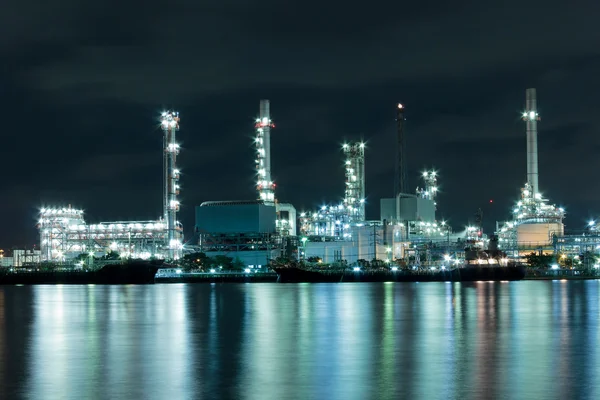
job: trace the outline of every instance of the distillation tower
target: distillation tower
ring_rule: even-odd
[[[256,164],[258,175],[257,190],[259,194],[259,199],[264,201],[267,204],[273,204],[275,201],[274,191],[275,185],[272,180],[271,175],[270,135],[271,129],[275,127],[270,118],[270,105],[269,100],[260,100],[260,112],[259,117],[255,122],[256,136],[255,140],[257,153]]]
[[[344,203],[346,209],[349,217],[349,222],[361,222],[365,220],[365,172],[364,143],[360,142],[356,142],[343,145],[343,150],[345,157],[345,167],[346,185]]]
[[[179,124],[180,120],[178,112],[170,111],[166,111],[161,114],[161,127],[164,133],[164,217],[166,222],[167,236],[169,251],[168,258],[173,259],[177,259],[181,257],[182,247],[181,237],[177,221],[177,214],[179,210],[180,204],[177,198],[179,191],[179,183],[180,172],[177,168],[176,164],[176,160],[180,147],[176,140],[176,133],[179,129]]]

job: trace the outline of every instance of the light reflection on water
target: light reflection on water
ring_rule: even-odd
[[[599,281],[552,282],[373,284],[232,284],[124,286],[42,286],[0,287],[0,399],[25,398],[109,399],[126,398],[161,399],[462,399],[500,398],[519,399],[600,399]]]

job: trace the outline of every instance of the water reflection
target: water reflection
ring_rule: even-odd
[[[600,283],[596,281],[503,283],[335,284],[301,285],[243,284],[124,286],[66,286],[0,287],[0,398],[103,398],[286,399],[376,399],[399,398],[421,399],[540,398],[600,398],[599,318]]]

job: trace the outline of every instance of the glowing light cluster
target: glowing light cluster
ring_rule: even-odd
[[[548,204],[546,199],[539,193],[534,194],[530,184],[527,182],[521,192],[521,198],[516,204],[512,211],[512,220],[503,224],[497,233],[499,242],[501,243],[501,247],[506,248],[517,245],[517,229],[519,225],[533,223],[557,223],[562,224],[566,212],[563,208]]]
[[[525,121],[529,120],[532,121],[540,121],[541,119],[539,115],[536,111],[524,111],[522,114],[522,119]]]
[[[528,182],[522,190],[521,200],[517,202],[516,206],[513,210],[513,216],[515,221],[520,222],[562,222],[564,215],[564,209],[548,204],[546,199],[544,199],[540,193],[533,193]]]
[[[83,210],[74,209],[70,208],[41,208],[40,213],[42,217],[47,216],[49,217],[54,216],[77,216],[79,217],[83,215]]]
[[[422,198],[427,199],[434,201],[436,196],[438,192],[437,181],[438,176],[436,171],[425,171],[421,174],[425,184],[425,188],[421,188],[417,187],[416,192],[418,196]]]
[[[443,237],[449,234],[451,228],[443,220],[441,223],[433,222],[428,222],[420,221],[414,223],[415,225],[411,230],[413,233],[415,235],[427,237]]]
[[[171,128],[179,129],[179,123],[180,121],[178,112],[168,111],[163,111],[161,114],[161,125],[163,129],[173,129]]]
[[[302,212],[300,215],[300,234],[308,236],[323,236],[346,240],[351,238],[351,217],[348,208],[341,204],[336,206],[322,206],[319,210],[312,212]]]

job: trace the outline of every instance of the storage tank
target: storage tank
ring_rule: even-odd
[[[517,226],[517,246],[544,246],[551,245],[553,235],[560,236],[564,236],[564,224],[557,222],[551,222],[547,223],[524,223]]]

